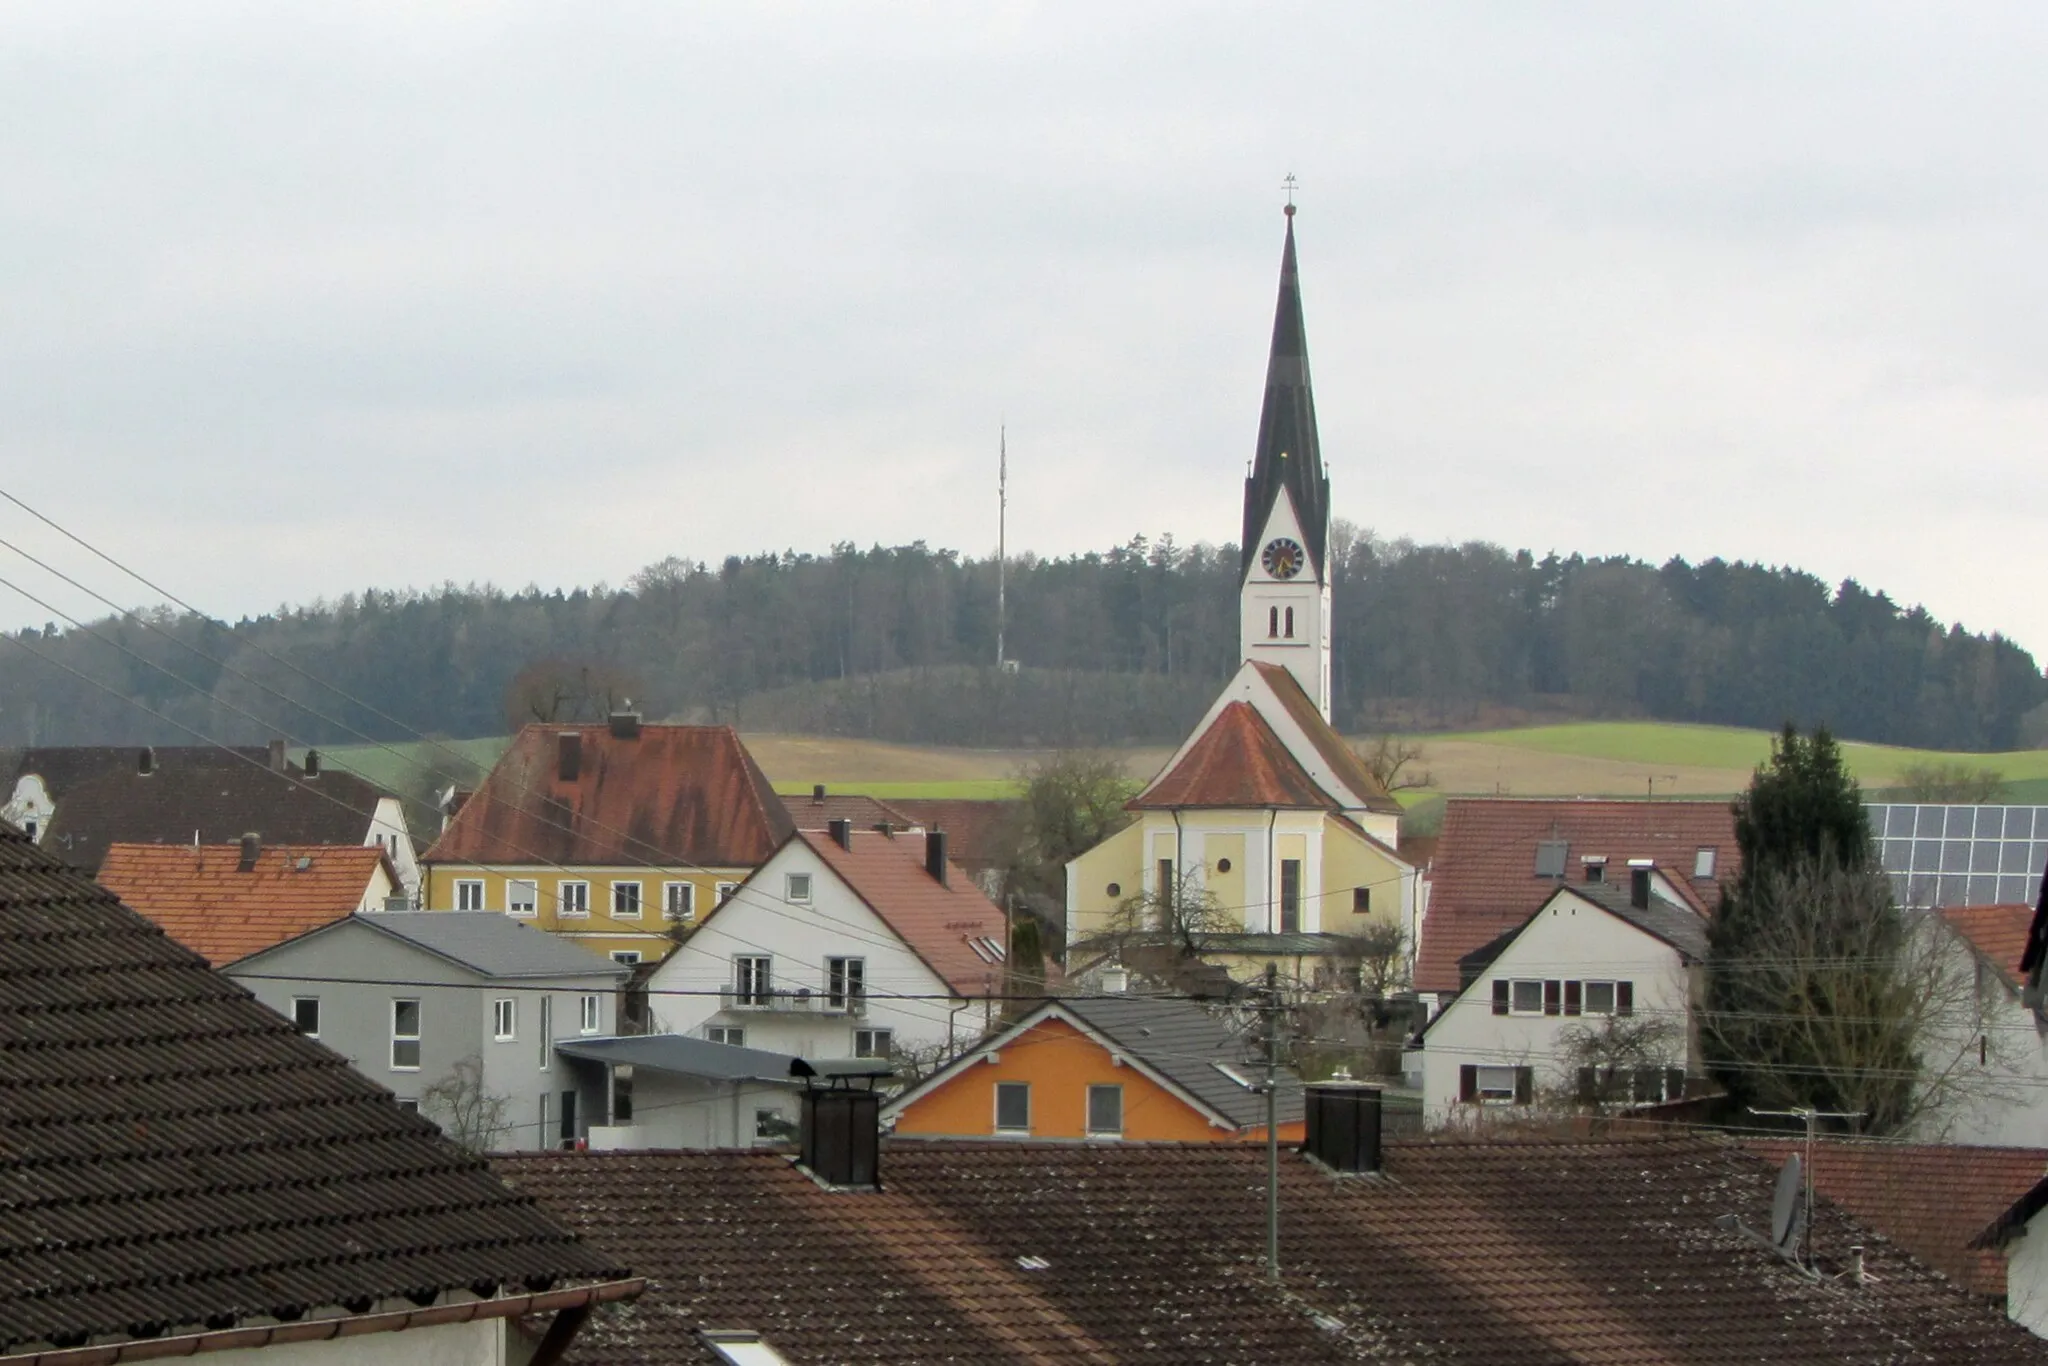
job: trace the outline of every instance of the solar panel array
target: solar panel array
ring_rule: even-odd
[[[2044,865],[2048,865],[2048,806],[1897,804],[1867,805],[1883,868],[1892,875],[1897,899],[1905,906],[2035,904],[2040,893]]]

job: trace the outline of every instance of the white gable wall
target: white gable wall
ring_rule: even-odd
[[[1943,983],[1935,989],[1942,1008],[1920,1047],[1923,1074],[1947,1078],[1952,1084],[1949,1098],[1920,1116],[1909,1129],[1917,1141],[1992,1146],[2037,1147],[2048,1142],[2048,1042],[2042,1023],[2006,980],[1939,916],[1929,915],[1920,930],[1940,936]],[[2048,1300],[2040,1309],[2048,1317]]]
[[[740,890],[663,962],[650,979],[650,1006],[657,1031],[705,1036],[708,1025],[743,1027],[746,1046],[812,1058],[855,1057],[855,1030],[886,1027],[898,1047],[925,1048],[955,1040],[963,1044],[978,1038],[997,1012],[995,1003],[962,1001],[806,844],[792,840],[762,865]],[[736,984],[735,958],[765,954],[771,957],[772,987],[778,992],[809,988],[811,1002],[803,1009],[731,1008],[719,996]],[[863,958],[867,1001],[863,1015],[826,1011],[827,958],[835,956]],[[807,906],[785,900],[786,877],[793,872],[812,876],[812,902]],[[991,965],[995,994],[1001,991],[1001,966]]]
[[[1672,1020],[1676,1029],[1668,1065],[1687,1063],[1691,1025],[1689,975],[1676,949],[1588,901],[1567,893],[1555,896],[1468,990],[1458,995],[1429,1027],[1422,1046],[1425,1122],[1444,1124],[1460,1108],[1460,1067],[1467,1064],[1532,1067],[1537,1093],[1570,1088],[1574,1082],[1569,1063],[1559,1055],[1570,1031],[1602,1025],[1600,1016],[1493,1015],[1494,979],[1628,981],[1633,984],[1634,1016]]]

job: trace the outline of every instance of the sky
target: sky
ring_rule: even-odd
[[[1335,512],[1388,538],[1794,564],[2013,638],[2048,658],[2048,593],[2041,592],[2048,423],[2048,5],[1391,4],[551,5],[0,4],[0,487],[209,612],[228,618],[368,587],[620,583],[656,559],[908,541],[993,553],[998,430],[1009,433],[1011,549],[1058,555],[1170,532],[1181,543],[1232,539],[1256,428],[1281,238],[1281,178],[1293,173],[1311,363]],[[155,598],[4,503],[0,534],[126,604]],[[74,613],[93,605],[0,548],[0,576]],[[0,587],[0,625],[40,624],[54,613]]]

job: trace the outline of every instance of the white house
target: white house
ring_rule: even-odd
[[[1960,906],[1907,914],[1920,917],[1918,930],[1932,941],[1915,949],[1940,955],[1923,978],[1933,1017],[1921,1043],[1922,1073],[1937,1090],[1911,1128],[1914,1137],[1949,1144],[2026,1148],[2039,1146],[2048,1135],[2048,1025],[2020,967],[2036,913],[2030,906],[2014,905]]]
[[[1527,1106],[1546,1096],[1582,1096],[1587,1090],[1645,1101],[1681,1092],[1691,1052],[1692,971],[1706,956],[1705,922],[1698,914],[1653,895],[1644,876],[1625,887],[1607,884],[1558,888],[1526,922],[1465,958],[1467,985],[1427,1026],[1419,1040],[1426,1123],[1449,1123],[1465,1106]],[[1586,1075],[1585,1067],[1619,1066],[1619,1076]]]
[[[827,833],[800,831],[789,837],[652,975],[647,987],[656,1030],[808,1058],[887,1057],[894,1050],[951,1050],[978,1039],[1000,1014],[1007,954],[1005,917],[947,857],[945,836],[855,832],[841,819]]]
[[[2002,1251],[2006,1260],[2006,1306],[2008,1317],[2038,1336],[2048,1337],[2048,1214],[2048,1177],[2044,1177],[1980,1234],[1971,1246]]]

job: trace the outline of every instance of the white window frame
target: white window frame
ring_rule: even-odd
[[[836,1011],[859,1010],[866,1002],[865,958],[857,956],[833,956],[827,958],[826,1004],[828,1009]]]
[[[641,919],[644,914],[644,883],[639,880],[614,880],[611,884],[611,913],[614,918]],[[630,888],[631,910],[623,909],[620,904],[621,894]]]
[[[811,904],[814,884],[812,874],[808,872],[790,872],[785,874],[785,900],[792,904]]]
[[[1544,979],[1511,979],[1509,981],[1509,1015],[1527,1018],[1545,1015],[1544,1006]],[[1534,986],[1536,1003],[1533,1008],[1525,1009],[1520,1006],[1517,999],[1520,987]]]
[[[715,898],[714,909],[721,906],[733,896],[741,885],[738,881],[719,880],[715,884]]]
[[[708,1041],[739,1047],[745,1047],[746,1030],[743,1026],[710,1024],[705,1027],[705,1036]]]
[[[612,950],[609,956],[616,963],[627,966],[638,966],[642,961],[642,953],[637,950]]]
[[[999,1081],[992,1087],[993,1131],[999,1135],[1029,1136],[1031,1130],[1031,1084],[1026,1081]],[[1002,1121],[1002,1098],[1007,1089],[1021,1088],[1024,1098],[1024,1122],[1022,1127],[1004,1125]]]
[[[454,910],[472,912],[486,910],[486,884],[483,879],[461,878],[454,881]]]
[[[493,1017],[493,1037],[495,1042],[508,1042],[516,1039],[517,998],[497,998],[492,1001]]]
[[[1693,876],[1696,880],[1714,878],[1718,851],[1716,847],[1709,846],[1696,849]]]
[[[538,911],[540,886],[537,879],[525,878],[507,879],[506,887],[507,915],[529,917],[537,915]]]
[[[732,961],[732,984],[734,1005],[743,1007],[766,1006],[772,1003],[774,974],[773,957],[768,954],[735,954]]]
[[[587,918],[589,914],[589,897],[590,883],[586,880],[564,880],[558,884],[556,899],[559,916],[565,918]]]
[[[388,1054],[390,1070],[405,1072],[420,1071],[423,1054],[423,1003],[420,998],[392,998],[388,1020],[390,1036],[390,1045]],[[413,1009],[413,1031],[409,1034],[401,1033],[399,1019],[401,1009],[409,1004]],[[411,1043],[414,1062],[404,1064],[399,1061],[400,1044]]]
[[[1088,1085],[1085,1099],[1084,1122],[1086,1135],[1091,1138],[1122,1138],[1124,1131],[1124,1106],[1123,1085],[1115,1083],[1096,1083]],[[1117,1123],[1114,1129],[1098,1127],[1096,1123],[1095,1107],[1098,1093],[1113,1093],[1116,1099]]]
[[[1618,1010],[1618,982],[1610,980],[1586,980],[1581,987],[1581,1013],[1585,1016],[1607,1017],[1616,1015]],[[1608,996],[1606,1009],[1595,1009],[1592,1002],[1592,992],[1595,987],[1606,989]]]
[[[1496,1105],[1515,1103],[1517,1088],[1517,1068],[1513,1065],[1480,1064],[1476,1067],[1474,1083],[1474,1098],[1477,1103]],[[1506,1080],[1505,1089],[1498,1086],[1488,1087],[1487,1080],[1490,1074],[1496,1074],[1495,1079],[1504,1074]]]
[[[316,996],[299,996],[291,998],[291,1020],[302,1036],[315,1039],[320,1038],[321,1014],[321,1005],[320,998]],[[312,1029],[307,1029],[299,1014],[301,1006],[312,1006]]]
[[[695,920],[695,884],[688,881],[670,881],[662,883],[664,919],[677,922],[689,922]],[[681,910],[677,910],[677,902],[681,902]]]
[[[854,1030],[854,1057],[859,1058],[887,1059],[891,1056],[893,1048],[893,1028],[870,1028],[864,1027]]]
[[[580,999],[579,1016],[579,1032],[587,1035],[600,1033],[602,1023],[600,997],[596,994],[583,994]]]

